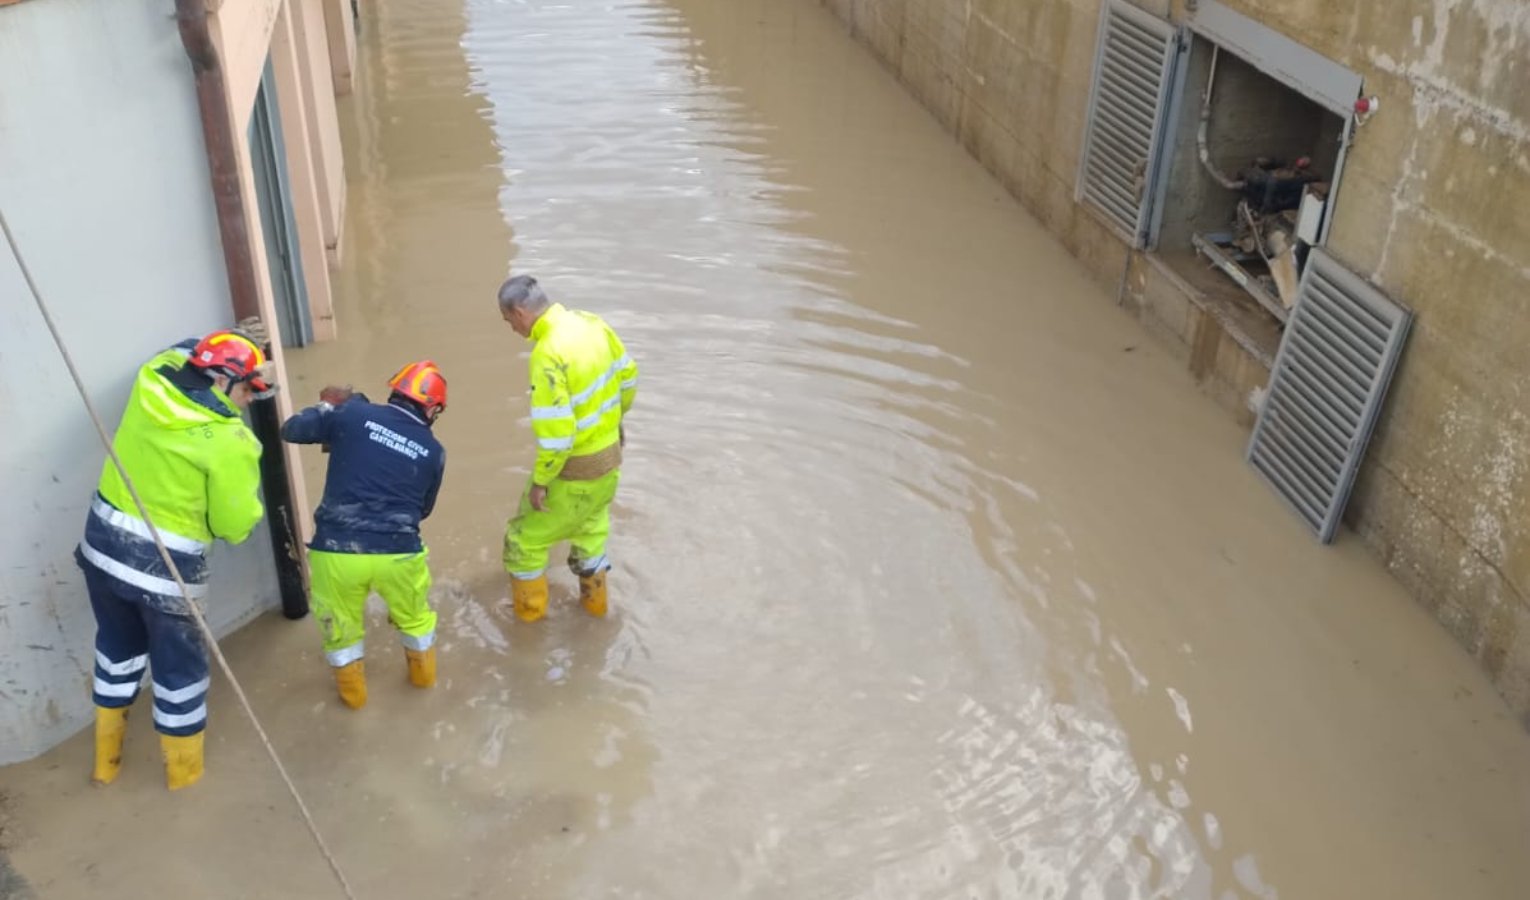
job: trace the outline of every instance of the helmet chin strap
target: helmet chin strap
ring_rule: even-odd
[[[274,384],[264,391],[257,391],[249,379],[237,379],[224,372],[213,370],[209,370],[207,374],[212,378],[219,390],[230,397],[235,389],[242,384],[248,388],[250,401],[266,399],[275,396],[277,391]]]
[[[245,384],[249,387],[251,400],[264,400],[277,395],[278,387],[272,376],[273,365],[265,362],[246,378],[240,378],[223,369],[214,368],[206,370],[208,375],[213,378],[220,390],[227,394],[240,384]],[[260,379],[269,386],[264,390],[257,390],[254,386],[253,379]]]

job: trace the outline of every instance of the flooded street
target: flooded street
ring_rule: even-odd
[[[1320,548],[1241,461],[1244,437],[1182,371],[817,3],[800,0],[383,0],[364,4],[357,95],[344,101],[350,202],[337,309],[340,341],[289,354],[292,394],[308,403],[325,382],[351,383],[378,399],[402,362],[433,357],[451,383],[451,407],[436,430],[449,452],[440,505],[426,524],[441,616],[440,686],[416,692],[380,610],[373,611],[368,708],[350,713],[336,700],[314,624],[267,616],[224,643],[274,741],[361,896],[384,898],[1523,898],[1530,895],[1530,742],[1472,662],[1350,536]],[[339,897],[227,687],[215,686],[205,782],[176,796],[164,792],[148,715],[134,718],[123,778],[106,791],[87,788],[89,734],[32,763],[0,770],[10,862],[40,896]],[[554,299],[607,317],[643,368],[613,532],[612,617],[586,619],[571,574],[555,569],[550,619],[530,627],[508,616],[500,537],[532,462],[524,345],[499,318],[494,291],[509,272],[535,274]],[[304,456],[316,506],[326,458]]]

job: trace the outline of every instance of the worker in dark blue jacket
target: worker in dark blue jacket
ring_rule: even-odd
[[[391,393],[387,404],[375,404],[342,388],[325,388],[320,403],[295,414],[283,424],[282,438],[296,444],[324,444],[330,455],[323,499],[315,515],[316,533],[308,548],[312,603],[324,635],[324,649],[343,702],[354,709],[364,706],[367,697],[364,667],[365,603],[374,590],[388,604],[390,622],[401,632],[411,682],[420,688],[433,686],[436,676],[435,634],[437,617],[427,601],[431,583],[427,551],[419,534],[420,522],[432,512],[445,470],[445,452],[431,428],[446,406],[446,382],[438,367],[428,360],[407,365],[389,381]]]

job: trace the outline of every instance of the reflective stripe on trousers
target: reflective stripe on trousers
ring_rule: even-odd
[[[163,610],[138,588],[112,576],[87,560],[81,563],[96,623],[93,696],[97,705],[109,708],[123,708],[135,702],[146,670],[152,669],[153,696],[153,718],[157,731],[182,737],[202,731],[207,720],[207,694],[210,683],[206,652],[200,630],[192,617]]]
[[[207,715],[206,696],[211,680],[205,677],[200,680],[181,687],[172,689],[163,685],[157,680],[153,681],[154,699],[154,721],[158,727],[178,729],[204,725]]]
[[[345,647],[325,652],[326,659],[330,666],[338,668],[363,659],[365,654],[364,641]]]
[[[93,682],[93,700],[97,706],[112,707],[129,705],[136,699],[149,659],[148,653],[137,654],[122,660],[114,660],[98,649],[96,655]]]

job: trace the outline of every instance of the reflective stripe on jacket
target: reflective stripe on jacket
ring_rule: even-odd
[[[639,371],[613,330],[597,316],[554,304],[539,318],[530,335],[534,345],[530,356],[531,418],[538,449],[532,482],[546,486],[558,477],[566,460],[571,456],[585,456],[601,452],[618,442],[620,422],[635,400]]]

